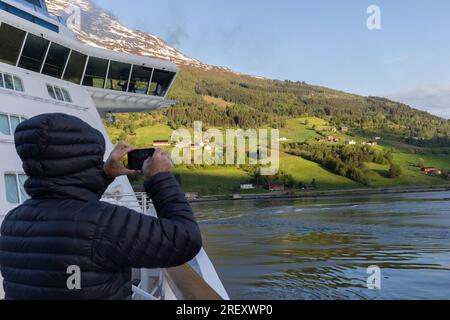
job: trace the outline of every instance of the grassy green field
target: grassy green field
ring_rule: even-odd
[[[300,119],[292,119],[287,121],[287,126],[280,130],[280,137],[284,137],[290,140],[287,142],[301,142],[305,141],[309,139],[314,139],[322,137],[314,131],[311,127],[314,123],[312,124],[305,125],[305,118]],[[313,121],[315,122],[322,123],[321,121]],[[316,119],[319,120],[321,119]]]
[[[394,150],[393,161],[401,166],[402,174],[398,179],[391,179],[387,177],[389,165],[381,165],[367,162],[366,166],[369,170],[370,187],[378,188],[383,187],[420,186],[428,186],[449,184],[450,181],[437,177],[430,177],[421,172],[418,166],[419,160],[423,159],[426,166],[432,166],[438,169],[450,169],[450,159],[449,155],[431,154],[418,155],[411,153],[400,145],[390,143],[376,147]],[[181,178],[181,183],[186,192],[197,192],[202,195],[223,194],[230,194],[236,192],[240,192],[239,185],[251,180],[247,173],[235,167],[224,167],[202,168],[195,169],[183,167],[179,167],[175,169]],[[293,176],[297,184],[301,182],[306,185],[310,185],[315,178],[318,190],[333,190],[363,188],[368,187],[328,171],[319,165],[303,158],[281,153],[280,158],[280,169],[284,172]],[[339,138],[341,143],[351,139],[361,142],[367,140],[367,137],[354,136],[349,134],[333,133],[329,130],[333,128],[324,120],[316,118],[299,118],[289,120],[286,127],[280,131],[280,137],[288,138],[290,142],[300,142],[321,137],[315,130],[322,131]],[[151,126],[143,127],[136,129],[135,141],[138,147],[150,147],[154,140],[170,139],[173,130],[165,124],[156,124]],[[122,131],[109,126],[108,131],[113,140],[119,137]],[[264,192],[263,188],[248,192]]]
[[[179,174],[183,188],[187,192],[197,192],[203,195],[231,194],[232,193],[239,190],[240,183],[248,182],[250,178],[247,173],[237,168],[231,167],[225,167],[201,169],[193,169],[184,167],[180,167],[176,169],[175,173]]]
[[[280,169],[288,174],[292,174],[295,180],[308,185],[315,179],[317,184],[317,188],[321,190],[332,190],[346,188],[344,189],[354,188],[358,188],[360,184],[341,176],[333,174],[314,162],[308,161],[302,158],[282,153],[280,155]]]
[[[137,140],[136,144],[140,147],[151,147],[154,140],[168,140],[170,141],[173,130],[168,126],[164,124],[156,124],[149,127],[138,128],[136,131]]]

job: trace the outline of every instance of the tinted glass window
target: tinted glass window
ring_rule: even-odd
[[[31,34],[28,34],[22,54],[18,66],[23,68],[37,72],[40,72],[45,55],[49,44],[49,41],[41,37],[36,36]]]
[[[4,74],[5,86],[5,88],[13,90],[14,88],[13,80],[12,75],[8,74]]]
[[[60,78],[62,77],[62,73],[70,52],[70,49],[67,48],[55,43],[52,43],[46,59],[42,73],[53,77]]]
[[[105,83],[105,79],[108,65],[108,60],[100,59],[101,58],[90,57],[89,60],[86,71],[84,76],[83,85],[93,87],[99,88],[103,88]]]
[[[20,198],[21,204],[30,198],[26,191],[25,190],[24,186],[26,181],[28,180],[28,176],[27,176],[23,174],[18,174],[19,184]]]
[[[12,134],[14,134],[18,125],[20,124],[20,118],[17,116],[10,116],[11,130]]]
[[[167,71],[159,70],[155,69],[154,72],[153,76],[150,90],[149,94],[152,95],[161,96],[165,96],[174,76],[175,76],[175,73]]]
[[[0,73],[0,88],[3,88],[4,86],[3,75],[4,74]]]
[[[71,103],[72,101],[71,97],[70,96],[70,95],[66,89],[61,88],[62,93],[64,98],[64,101]]]
[[[31,4],[36,6],[41,7],[41,5],[40,0],[24,0],[27,2]]]
[[[23,83],[21,79],[15,76],[13,76],[14,84],[16,92],[17,91],[22,91],[23,93],[24,89]]]
[[[6,174],[5,177],[5,181],[6,197],[8,202],[14,204],[18,204],[20,203],[19,198],[18,188],[16,176],[15,174]]]
[[[133,66],[133,69],[129,87],[129,92],[144,94],[147,94],[149,85],[149,82],[152,74],[152,70],[153,69],[144,67],[138,66]]]
[[[0,62],[15,65],[19,56],[26,33],[23,31],[15,28],[4,23],[2,23],[0,27]]]
[[[108,76],[106,87],[108,89],[120,91],[126,91],[128,86],[128,81],[130,74],[131,66],[132,65],[118,62],[112,61],[111,60]]]
[[[56,99],[56,95],[54,91],[53,86],[49,85],[47,85],[47,89],[49,94],[51,98]]]
[[[64,101],[63,95],[61,89],[58,87],[54,87],[56,95],[57,100]]]
[[[69,60],[63,79],[67,81],[69,81],[76,84],[80,84],[81,82],[82,76],[87,58],[87,56],[80,53],[76,51],[72,51]]]
[[[2,114],[0,114],[0,132],[5,135],[9,135],[11,134],[10,129],[8,117],[8,115]]]

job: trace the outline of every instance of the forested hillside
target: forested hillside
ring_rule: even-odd
[[[313,116],[325,119],[335,126],[347,126],[357,132],[371,134],[375,133],[392,135],[398,139],[407,141],[413,144],[425,146],[447,146],[450,133],[450,121],[441,118],[383,98],[358,96],[300,82],[270,80],[236,74],[231,72],[219,70],[204,70],[184,66],[169,97],[178,100],[177,105],[168,111],[167,115],[171,127],[190,126],[193,120],[202,120],[207,126],[236,126],[244,128],[255,128],[265,125],[281,128],[286,125],[286,119],[304,116]]]

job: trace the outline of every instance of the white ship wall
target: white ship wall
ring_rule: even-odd
[[[0,63],[0,72],[13,74],[21,78],[23,82],[25,91],[21,92],[0,88],[0,113],[5,113],[24,116],[28,118],[45,113],[64,113],[73,115],[78,117],[85,121],[103,133],[106,141],[107,151],[105,157],[109,154],[112,149],[112,144],[105,129],[100,116],[88,91],[83,87],[75,85],[50,77]],[[0,174],[0,224],[8,212],[17,206],[7,202],[5,186],[4,174],[8,172],[23,172],[22,163],[16,152],[14,142],[14,138],[0,133],[0,157],[1,161]],[[47,83],[64,88],[70,93],[73,103],[66,103],[54,100],[48,95],[46,85]],[[126,176],[117,179],[110,187],[107,192],[112,190],[117,193],[130,195],[134,192]],[[3,280],[0,276],[0,300],[4,295],[2,284]]]

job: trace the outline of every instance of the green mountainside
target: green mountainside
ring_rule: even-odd
[[[203,121],[204,128],[278,128],[281,135],[281,174],[267,179],[283,181],[287,189],[313,188],[320,190],[348,189],[375,187],[444,185],[449,183],[448,177],[450,145],[450,121],[384,98],[360,96],[300,82],[270,80],[238,74],[218,68],[208,70],[192,67],[181,67],[181,71],[168,97],[177,100],[177,105],[169,109],[156,111],[146,114],[116,114],[116,123],[106,125],[113,141],[124,140],[142,147],[150,147],[154,140],[169,139],[174,129],[183,128],[192,128],[193,121]],[[239,191],[239,183],[252,182],[259,185],[253,192],[261,192],[266,181],[260,178],[254,168],[229,166],[215,167],[201,166],[177,167],[177,176],[186,191],[208,194],[228,194]],[[435,167],[435,172],[427,175],[420,170],[425,166]],[[367,142],[376,139],[376,146],[367,146]]]

